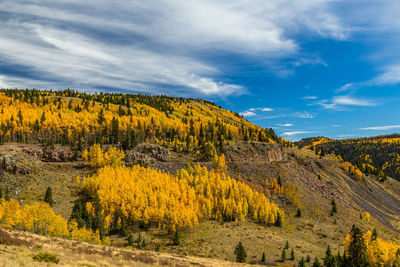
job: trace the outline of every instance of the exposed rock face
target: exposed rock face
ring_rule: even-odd
[[[28,174],[29,172],[30,171],[25,168],[24,168],[18,164],[17,163],[16,156],[13,154],[6,154],[0,156],[0,169],[5,172],[7,172],[15,174],[20,174],[25,175],[23,174]]]
[[[169,155],[170,157],[170,152],[166,149],[160,146],[156,145],[146,144],[142,144],[135,148],[135,151],[145,154],[159,161],[165,162],[166,160],[167,162]]]
[[[72,151],[64,147],[58,147],[53,149],[43,148],[31,147],[33,148],[27,148],[23,149],[23,152],[29,155],[40,159],[45,161],[54,162],[67,162],[75,160],[75,153]]]
[[[75,153],[72,151],[68,150],[64,148],[56,148],[54,149],[43,149],[42,154],[42,158],[47,161],[56,162],[64,162],[73,161],[75,158]]]
[[[165,162],[167,161],[169,156],[170,156],[170,152],[166,149],[162,147],[157,145],[145,144],[141,144],[133,150],[125,152],[125,161],[126,165],[131,166],[135,164],[140,164],[146,166],[148,166],[155,163],[156,161]]]
[[[281,146],[275,144],[259,143],[243,143],[245,144],[235,145],[226,148],[225,154],[227,162],[266,162],[285,161],[288,159],[288,155],[283,151]]]

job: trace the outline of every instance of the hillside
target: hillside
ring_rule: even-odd
[[[30,265],[33,253],[26,249],[39,245],[45,250],[59,255],[61,265],[78,265],[70,260],[79,245],[82,258],[88,257],[88,264],[96,266],[118,264],[143,266],[162,263],[164,257],[173,258],[171,266],[203,265],[208,266],[230,266],[235,259],[234,249],[241,241],[247,252],[247,263],[275,266],[282,263],[282,251],[288,254],[284,263],[295,264],[304,257],[319,258],[321,263],[329,244],[334,255],[349,251],[344,242],[354,223],[366,234],[376,228],[381,241],[369,245],[369,249],[385,248],[386,258],[378,261],[387,262],[396,260],[399,240],[400,183],[389,177],[382,183],[374,174],[364,175],[360,181],[346,170],[338,157],[306,148],[301,149],[278,137],[269,129],[263,129],[245,120],[236,114],[202,100],[159,97],[99,94],[95,95],[80,94],[72,91],[50,92],[4,90],[1,99],[2,110],[0,117],[3,133],[3,143],[0,147],[1,175],[0,224],[13,234],[36,240],[34,244],[20,244],[16,247],[2,247],[6,256],[18,249]],[[52,208],[43,202],[48,187],[52,189]],[[330,143],[327,139],[317,145],[313,139],[307,143],[310,148]],[[93,259],[91,254],[99,255],[91,249],[104,251],[100,259]],[[43,214],[52,219],[42,220],[36,214]],[[34,232],[43,236],[33,236],[25,232]],[[15,257],[7,257],[15,266]],[[292,248],[296,258],[291,259]],[[260,261],[264,252],[265,262]],[[284,250],[287,241],[290,247]],[[375,260],[373,252],[370,259]]]
[[[328,153],[332,153],[340,156],[345,161],[350,162],[366,174],[372,173],[380,177],[380,179],[386,179],[387,175],[400,181],[400,162],[399,158],[400,144],[400,137],[398,134],[379,136],[364,138],[357,138],[336,140],[318,137],[309,139],[303,139],[296,143],[298,146],[319,149],[321,148]]]

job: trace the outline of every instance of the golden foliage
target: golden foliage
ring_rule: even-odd
[[[210,219],[232,221],[244,220],[248,216],[262,223],[275,223],[279,212],[283,221],[284,214],[276,205],[268,200],[265,195],[254,190],[246,184],[233,179],[221,172],[208,171],[207,168],[199,165],[193,166],[189,165],[186,169],[179,170],[175,176],[152,169],[136,165],[131,168],[125,167],[115,168],[108,166],[101,169],[93,176],[85,178],[82,184],[83,188],[88,195],[93,197],[97,192],[106,220],[106,227],[112,220],[117,209],[132,224],[140,224],[153,225],[171,230],[195,227],[200,219]]]
[[[83,186],[87,193],[92,196],[97,192],[103,208],[104,216],[109,218],[113,217],[117,209],[131,222],[149,224],[169,229],[174,231],[178,228],[192,228],[198,224],[198,206],[193,188],[188,185],[187,181],[177,179],[174,176],[155,170],[136,165],[131,168],[125,167],[114,168],[109,165],[99,170],[97,174],[84,179]]]
[[[350,174],[355,178],[360,181],[362,179],[363,175],[363,174],[357,167],[353,165],[349,162],[342,162],[341,165],[344,170]]]
[[[109,165],[115,167],[122,166],[123,160],[125,156],[123,151],[118,149],[114,147],[110,147],[107,151],[103,152],[103,150],[99,144],[95,144],[90,147],[89,151],[88,153],[86,149],[82,153],[82,160],[86,160],[89,161],[92,167],[96,167],[100,168]]]
[[[392,241],[386,241],[379,237],[373,235],[372,231],[368,231],[364,234],[364,238],[367,249],[367,255],[370,263],[372,267],[385,266],[394,266],[393,263],[399,260],[398,252],[400,248],[400,245]],[[346,237],[344,243],[344,247],[346,252],[348,252],[351,241],[351,237],[350,232]]]
[[[0,202],[0,223],[2,227],[22,230],[44,235],[56,236],[95,243],[101,243],[100,237],[98,232],[94,233],[90,230],[84,228],[78,229],[77,223],[73,221],[69,222],[60,215],[59,214],[55,214],[51,207],[47,203],[41,202],[36,202],[32,204],[26,204],[22,207],[18,201],[12,199],[7,201],[1,197]]]

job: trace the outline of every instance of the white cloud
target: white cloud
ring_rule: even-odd
[[[250,111],[247,111],[239,113],[241,115],[245,117],[249,117],[256,116],[256,114],[254,112]]]
[[[365,107],[376,106],[379,104],[377,100],[371,99],[366,99],[358,98],[348,95],[342,95],[338,96],[334,96],[331,101],[324,99],[311,104],[309,105],[318,105],[326,109],[330,109],[340,111],[347,110],[343,107],[348,106],[360,106]]]
[[[348,83],[344,85],[343,86],[336,90],[336,92],[342,92],[347,91],[353,88],[354,87],[354,83]]]
[[[283,132],[282,135],[289,136],[291,136],[303,134],[313,133],[314,132],[306,131],[290,131],[288,132]]]
[[[274,110],[271,108],[261,108],[261,111],[265,112],[272,111]]]
[[[277,124],[278,126],[283,127],[289,127],[293,126],[293,124],[287,123],[285,124]]]
[[[301,99],[308,100],[314,100],[319,98],[316,96],[305,96]]]
[[[98,87],[117,88],[155,93],[217,95],[243,94],[247,91],[241,84],[235,84],[220,78],[227,70],[202,56],[206,53],[210,55],[223,52],[244,55],[260,62],[271,62],[267,59],[277,59],[291,57],[299,52],[300,45],[293,37],[301,31],[306,31],[318,37],[338,39],[347,38],[352,29],[343,24],[330,7],[334,4],[328,0],[288,0],[256,1],[240,0],[233,2],[225,0],[183,1],[172,0],[122,1],[90,0],[86,1],[68,0],[53,1],[3,0],[0,4],[0,11],[8,15],[0,16],[0,57],[7,62],[19,65],[27,69],[31,69],[30,78],[8,75],[1,76],[1,84],[6,86],[59,88],[76,87],[85,89]],[[324,64],[313,56],[309,58],[301,58],[301,64]]]
[[[374,100],[370,100],[357,98],[352,97],[348,95],[343,95],[341,96],[337,96],[333,97],[332,103],[336,105],[340,105],[359,106],[376,106],[377,104]]]
[[[396,66],[391,66],[386,68],[384,72],[366,83],[366,85],[371,85],[369,86],[376,85],[392,85],[400,83],[400,65],[394,65]]]
[[[400,125],[389,125],[387,126],[377,126],[361,128],[359,129],[364,130],[374,130],[381,131],[386,130],[399,129],[400,127]]]
[[[311,119],[314,118],[314,115],[313,115],[308,112],[297,112],[293,114],[296,117],[307,119]]]

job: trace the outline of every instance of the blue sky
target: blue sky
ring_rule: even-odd
[[[199,97],[214,101],[225,108],[242,113],[247,119],[263,127],[272,127],[282,136],[290,140],[311,136],[324,136],[335,138],[367,136],[400,132],[400,45],[400,2],[396,0],[365,1],[359,0],[300,0],[296,1],[274,0],[212,0],[185,0],[112,1],[92,0],[27,1],[1,0],[0,8],[0,88],[30,88],[55,89],[76,88],[92,92],[101,90]]]

